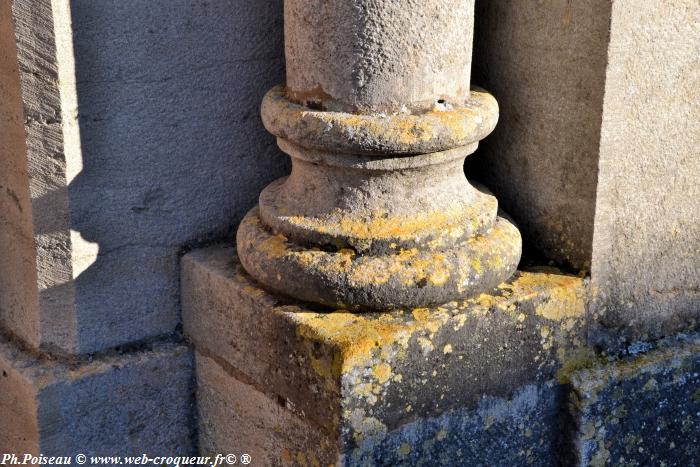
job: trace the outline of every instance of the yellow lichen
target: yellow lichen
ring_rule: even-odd
[[[581,278],[556,274],[534,274],[523,274],[513,282],[513,291],[523,298],[527,295],[543,294],[544,301],[536,304],[536,314],[552,321],[560,321],[570,318],[581,318],[585,313],[585,301],[583,295],[583,282]]]
[[[379,384],[383,384],[391,378],[392,374],[391,366],[386,363],[380,363],[373,366],[372,369],[372,375],[378,380]]]
[[[472,207],[460,205],[459,207],[447,210],[433,211],[409,216],[397,215],[384,211],[376,211],[365,217],[354,217],[339,209],[334,210],[329,214],[322,217],[288,216],[285,220],[295,226],[301,228],[335,236],[369,240],[412,240],[418,237],[422,238],[431,237],[437,238],[446,237],[457,237],[464,233],[463,223],[476,217],[480,214]]]
[[[287,238],[283,235],[279,234],[279,235],[270,236],[263,241],[257,246],[259,250],[267,255],[268,259],[273,259],[281,257],[285,255],[288,251],[287,246]]]

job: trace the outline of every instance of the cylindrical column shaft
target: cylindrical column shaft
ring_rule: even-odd
[[[291,99],[302,104],[354,112],[391,112],[429,110],[439,101],[454,105],[460,105],[469,96],[473,23],[474,0],[285,0],[285,34],[288,94]]]

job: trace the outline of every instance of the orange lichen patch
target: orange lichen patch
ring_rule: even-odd
[[[464,224],[479,216],[479,211],[471,207],[462,207],[446,211],[435,211],[412,216],[392,216],[385,212],[375,212],[368,218],[350,217],[339,209],[324,217],[320,218],[297,216],[285,217],[285,221],[296,227],[331,235],[368,240],[411,240],[417,237],[458,237],[464,234]]]
[[[562,321],[568,318],[581,318],[585,313],[585,293],[582,278],[557,274],[521,274],[512,284],[512,291],[519,296],[524,295],[539,294],[546,291],[544,301],[536,305],[536,314],[553,321]]]
[[[392,377],[392,373],[391,366],[386,363],[380,363],[372,366],[372,373],[379,383],[379,384],[383,384],[387,381]]]
[[[474,108],[464,107],[447,110],[434,110],[421,114],[367,115],[330,112],[300,111],[297,118],[325,123],[324,127],[339,128],[347,132],[365,134],[368,139],[378,139],[396,142],[408,146],[437,139],[443,136],[448,136],[452,139],[466,143],[480,140],[494,128],[496,122],[497,108],[489,95],[485,93],[475,93],[474,97],[478,104]]]
[[[444,285],[449,279],[453,268],[444,253],[437,252],[420,255],[418,249],[403,250],[397,254],[375,257],[361,257],[355,262],[348,278],[351,285],[379,285],[387,283],[392,277],[397,279],[402,285],[411,286],[421,283],[425,283],[437,286]]]
[[[284,235],[278,234],[280,235],[271,236],[259,244],[259,248],[262,252],[266,253],[269,259],[271,259],[285,255],[287,252],[287,239]]]
[[[404,320],[397,316],[387,319],[367,318],[361,315],[342,310],[327,314],[307,312],[290,313],[289,317],[297,324],[297,334],[313,341],[321,341],[338,351],[338,358],[324,365],[319,365],[318,372],[321,376],[336,379],[345,371],[357,366],[369,366],[379,383],[389,381],[392,375],[390,366],[387,362],[372,363],[373,353],[387,346],[394,346],[405,349],[411,337],[422,329],[438,329],[447,319],[443,313],[432,313],[421,322]]]
[[[292,457],[290,452],[288,448],[283,448],[280,455],[281,460],[286,463],[290,463],[292,461]]]
[[[267,296],[267,292],[266,292],[262,289],[255,287],[253,287],[248,285],[244,287],[244,292],[253,297],[258,298],[262,298],[266,296]]]
[[[412,310],[412,315],[418,324],[422,326],[431,333],[435,333],[446,323],[450,316],[444,309],[440,308],[435,309],[427,308],[417,308]]]

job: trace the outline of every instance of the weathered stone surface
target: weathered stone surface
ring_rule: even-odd
[[[471,70],[471,49],[474,15],[474,0],[426,0],[402,2],[383,0],[369,2],[362,0],[291,0],[285,2],[285,39],[288,87],[292,98],[303,104],[318,103],[344,111],[382,111],[391,112],[432,108],[439,98],[453,105],[468,96]]]
[[[577,446],[580,465],[600,466],[605,465],[637,466],[650,465],[695,465],[700,457],[698,438],[700,434],[700,336],[687,337],[683,336],[679,339],[668,339],[660,343],[657,349],[631,359],[614,362],[574,373],[570,378],[574,388],[571,404],[578,426]]]
[[[483,396],[505,397],[527,383],[545,383],[560,370],[560,377],[589,358],[591,351],[585,348],[585,291],[583,279],[546,272],[519,273],[514,280],[472,300],[449,303],[441,307],[397,310],[391,312],[355,314],[342,310],[331,312],[302,307],[267,293],[249,279],[237,263],[232,248],[216,247],[191,252],[183,258],[183,319],[186,332],[199,351],[229,369],[229,373],[274,400],[284,400],[311,425],[323,428],[341,439],[341,451],[359,456],[401,427],[412,422],[437,418],[450,411],[475,408]]]
[[[151,348],[122,354],[107,355],[93,360],[68,363],[46,360],[21,350],[14,344],[3,339],[0,343],[0,411],[5,421],[0,436],[0,452],[21,454],[70,455],[81,453],[88,455],[167,455],[192,453],[194,448],[193,417],[193,367],[192,354],[187,346],[172,344],[153,344]]]
[[[551,466],[562,458],[563,438],[562,420],[559,411],[566,394],[558,384],[552,381],[539,385],[530,385],[518,390],[511,398],[483,397],[475,408],[452,410],[434,418],[420,418],[387,433],[383,439],[365,444],[362,450],[341,454],[338,437],[313,424],[288,401],[270,394],[265,394],[240,380],[241,375],[228,370],[225,364],[197,353],[199,442],[201,453],[250,453],[254,465],[332,465],[355,466],[382,465],[446,465],[493,466],[520,465]]]
[[[38,296],[35,260],[36,255],[33,240],[31,203],[29,194],[21,92],[16,53],[14,30],[10,2],[1,2],[0,8],[0,259],[0,326],[13,329],[15,333],[34,345],[38,344],[39,323],[38,318]]]
[[[488,87],[499,102],[502,117],[492,137],[485,140],[480,155],[472,158],[482,170],[483,177],[524,232],[524,237],[553,259],[590,271],[601,325],[615,339],[621,334],[631,341],[640,338],[658,338],[696,326],[700,307],[700,156],[698,147],[700,110],[700,69],[696,63],[700,50],[700,4],[694,0],[665,0],[658,2],[587,0],[573,2],[562,0],[481,0],[476,3],[475,83]]]
[[[262,115],[266,129],[278,137],[278,144],[292,159],[292,175],[267,187],[260,196],[259,208],[250,212],[239,228],[236,241],[242,265],[250,275],[273,290],[301,300],[355,310],[376,311],[397,307],[426,306],[476,296],[509,278],[515,271],[521,255],[521,236],[511,222],[496,215],[497,200],[474,189],[463,177],[463,160],[495,126],[499,107],[485,90],[470,91],[471,40],[473,29],[474,0],[426,0],[401,4],[391,1],[289,1],[285,3],[286,84],[272,89],[263,100]]]
[[[288,99],[286,87],[278,86],[268,92],[262,102],[261,115],[266,128],[271,133],[281,138],[293,141],[304,147],[353,154],[401,154],[405,155],[435,152],[471,145],[487,136],[494,128],[498,119],[498,104],[490,94],[480,89],[473,89],[461,106],[449,107],[444,104],[437,104],[428,112],[387,114],[383,113],[358,114],[335,111],[322,110],[297,104]]]
[[[339,455],[339,443],[329,433],[294,411],[283,398],[272,397],[241,381],[240,376],[220,361],[196,352],[197,384],[197,404],[199,431],[199,450],[204,455],[248,453],[252,458],[252,465],[332,465]]]
[[[507,220],[499,217],[490,229],[482,235],[453,244],[430,249],[413,248],[377,255],[356,254],[356,250],[347,248],[329,252],[304,248],[288,241],[283,234],[273,235],[264,228],[257,207],[243,219],[237,234],[237,245],[246,271],[275,291],[300,299],[335,307],[341,307],[353,310],[385,310],[398,307],[414,307],[438,304],[490,290],[512,275],[520,258],[521,238],[517,228]],[[421,219],[416,219],[416,224],[426,225],[431,233],[426,240],[433,237],[432,233],[440,230]],[[410,240],[417,238],[409,234]]]
[[[22,93],[26,155],[18,143],[7,148],[27,158],[28,177],[15,170],[6,173],[29,186],[32,201],[23,214],[32,213],[31,242],[36,244],[34,285],[23,286],[33,272],[0,275],[3,299],[0,314],[3,325],[35,347],[65,353],[86,353],[173,331],[179,320],[177,252],[185,245],[229,233],[250,207],[262,186],[285,172],[288,166],[259,122],[257,108],[266,90],[283,79],[281,1],[255,1],[240,9],[221,3],[179,1],[167,2],[58,0],[19,0],[4,3],[3,9],[12,4]],[[37,290],[39,306],[31,307],[32,300],[22,298],[23,310],[10,289]],[[12,234],[18,248],[9,265],[28,257],[22,242]],[[10,41],[9,15],[2,14],[3,41]],[[225,55],[216,44],[226,44]],[[11,187],[22,202],[22,192]]]
[[[611,6],[609,0],[477,0],[475,18],[474,73],[473,82],[490,90],[499,102],[502,117],[492,136],[483,141],[481,149],[473,160],[483,174],[483,179],[498,197],[504,209],[512,215],[526,238],[550,257],[582,269],[590,269],[596,198],[599,141]]]
[[[648,335],[657,338],[697,326],[700,315],[700,143],[700,65],[700,3],[694,0],[665,0],[653,3],[624,0],[613,2],[608,64],[602,125],[592,266],[592,278],[604,326],[632,337]]]
[[[511,398],[483,397],[475,409],[449,411],[437,418],[416,420],[388,433],[384,439],[346,457],[346,465],[423,466],[441,465],[446,466],[515,466],[519,465],[542,466],[559,465],[560,461],[565,460],[563,420],[559,417],[560,405],[564,392],[557,382],[551,381],[541,385],[529,385],[519,390]]]

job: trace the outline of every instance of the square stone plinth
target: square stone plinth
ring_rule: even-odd
[[[606,465],[634,466],[651,465],[697,465],[700,458],[700,342],[700,335],[663,339],[656,348],[638,356],[575,372],[571,377],[574,390],[571,394],[571,409],[578,426],[576,444],[581,465],[601,466]]]
[[[116,352],[91,359],[68,361],[49,360],[37,354],[23,350],[14,343],[0,337],[0,453],[16,454],[21,461],[23,455],[72,456],[74,465],[76,454],[104,456],[178,455],[192,453],[194,449],[193,416],[193,353],[186,345],[169,343],[154,344],[121,354]]]
[[[586,283],[582,279],[549,271],[520,273],[492,293],[438,307],[387,311],[383,313],[353,313],[343,310],[328,310],[278,297],[263,290],[239,266],[233,248],[213,247],[189,253],[183,258],[182,295],[184,330],[197,348],[200,446],[203,451],[215,452],[256,447],[269,464],[298,463],[313,458],[323,465],[339,461],[345,465],[370,463],[436,461],[447,451],[467,462],[501,456],[502,461],[525,462],[528,456],[542,460],[544,466],[555,454],[561,432],[555,415],[560,388],[555,379],[566,380],[570,371],[587,362],[593,353],[585,347]],[[236,421],[245,419],[245,429],[236,430]],[[500,447],[498,439],[513,440]]]

